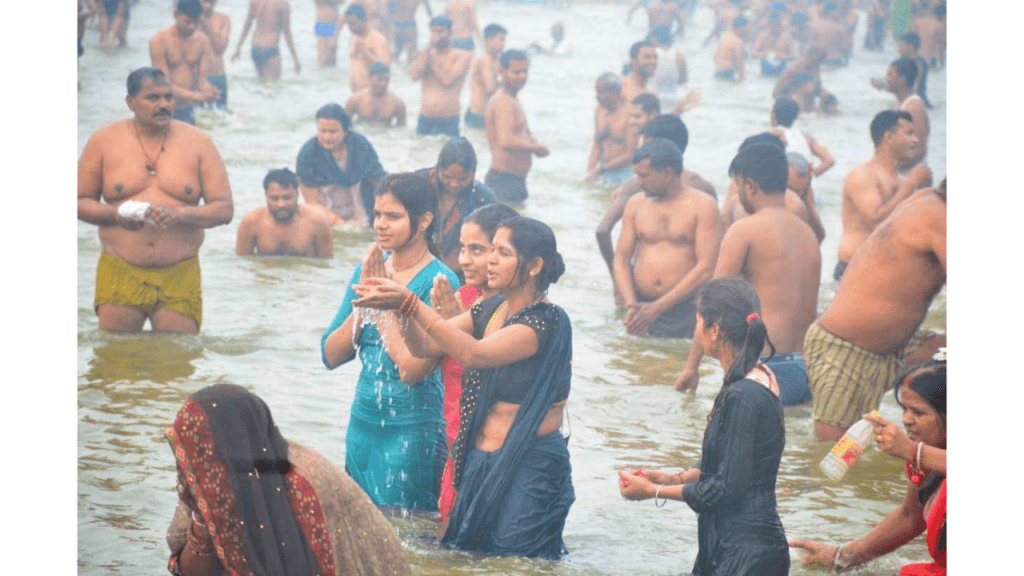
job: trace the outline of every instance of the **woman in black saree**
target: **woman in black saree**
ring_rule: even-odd
[[[566,439],[560,432],[564,407],[570,388],[572,341],[570,320],[562,309],[546,300],[547,287],[565,272],[552,229],[538,221],[517,216],[502,224],[494,235],[492,255],[488,263],[488,285],[499,294],[473,306],[469,311],[446,321],[434,309],[407,295],[405,288],[378,278],[353,288],[361,297],[354,305],[396,310],[399,318],[404,318],[402,334],[413,354],[422,357],[449,355],[464,365],[461,429],[452,450],[455,467],[454,484],[459,492],[442,542],[450,547],[496,555],[510,555],[556,559],[566,553],[562,533],[568,511],[575,498]],[[437,302],[452,288],[442,279],[437,279],[434,288]]]
[[[744,280],[725,278],[710,281],[699,290],[697,324],[706,352],[719,360],[725,373],[724,383],[714,402],[702,444],[702,458],[694,468],[675,474],[640,470],[619,472],[620,492],[628,500],[656,499],[661,498],[685,501],[698,515],[698,553],[692,572],[693,576],[783,576],[789,573],[790,560],[785,533],[777,511],[775,485],[785,440],[784,417],[774,376],[758,359],[768,336],[766,326],[760,318],[760,304],[755,290]]]

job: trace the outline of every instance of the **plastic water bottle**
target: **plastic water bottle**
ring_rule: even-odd
[[[833,480],[840,481],[856,461],[871,444],[873,437],[873,424],[864,418],[852,425],[821,462],[819,466],[822,472]],[[882,417],[878,411],[871,411],[871,416]]]

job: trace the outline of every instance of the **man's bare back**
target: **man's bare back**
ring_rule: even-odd
[[[721,35],[714,57],[714,63],[716,72],[724,72],[731,71],[735,73],[737,81],[745,78],[744,66],[745,50],[743,42],[740,36],[733,30],[729,30]]]

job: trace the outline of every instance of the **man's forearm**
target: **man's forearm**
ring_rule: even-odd
[[[229,223],[233,216],[233,203],[229,201],[216,201],[198,206],[187,206],[180,208],[182,213],[181,220],[182,224],[189,225],[200,228],[210,228]]]
[[[111,226],[117,224],[116,217],[117,210],[112,206],[91,198],[84,198],[78,200],[78,219],[88,223],[100,226]]]

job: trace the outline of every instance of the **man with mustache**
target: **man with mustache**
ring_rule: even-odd
[[[149,43],[152,66],[161,70],[168,76],[172,84],[176,106],[173,107],[174,119],[194,124],[193,107],[197,102],[216,102],[219,98],[218,90],[207,80],[213,70],[217,56],[207,35],[198,30],[203,12],[203,7],[198,0],[178,0],[174,12],[175,24],[154,34]]]
[[[148,318],[154,332],[198,333],[202,317],[202,300],[198,254],[206,229],[231,222],[234,207],[225,166],[212,140],[198,128],[172,119],[176,99],[170,80],[162,70],[146,66],[128,75],[126,103],[135,117],[102,126],[86,143],[78,164],[78,219],[98,226],[102,252],[97,269],[95,308],[102,331],[139,333]]]
[[[330,230],[330,222],[325,210],[317,206],[298,203],[298,177],[287,168],[268,171],[263,182],[267,204],[247,213],[240,223],[237,235],[236,255],[272,255],[333,258],[333,240]]]

